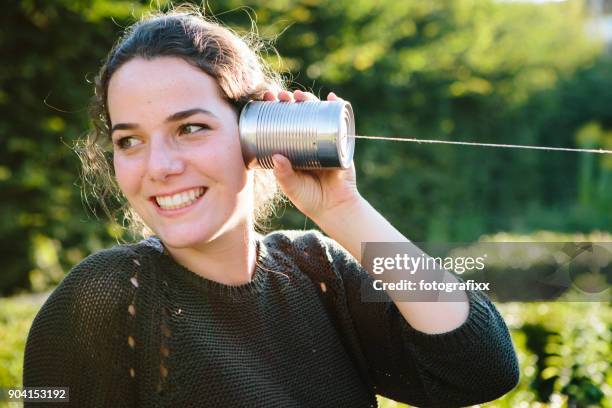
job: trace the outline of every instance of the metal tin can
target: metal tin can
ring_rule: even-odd
[[[341,101],[267,102],[269,101],[251,101],[242,110],[239,121],[239,128],[243,157],[247,168],[273,168],[272,156],[277,153],[287,157],[295,169],[348,168],[353,160],[355,127],[353,111],[349,102]]]

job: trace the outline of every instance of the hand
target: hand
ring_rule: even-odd
[[[348,169],[294,170],[288,158],[276,153],[272,158],[274,165],[274,174],[280,187],[283,192],[299,210],[314,221],[330,211],[343,205],[349,205],[362,198],[357,190],[355,169],[353,161]],[[268,90],[264,95],[264,101],[300,102],[310,100],[319,100],[312,93],[295,90],[294,92],[282,91],[276,95]],[[332,93],[327,96],[327,101],[343,100]]]

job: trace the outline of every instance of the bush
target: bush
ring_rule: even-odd
[[[612,280],[612,234],[596,231],[586,234],[576,233],[572,234],[547,231],[539,231],[528,235],[509,233],[501,233],[482,236],[478,241],[462,247],[454,245],[452,257],[477,257],[486,254],[485,268],[481,270],[475,269],[465,271],[461,276],[465,279],[473,279],[479,282],[489,282],[491,289],[488,293],[491,298],[501,302],[524,301],[551,301],[562,298],[576,300],[603,300]]]
[[[34,298],[25,296],[9,298],[0,298],[0,388],[11,388],[22,387],[23,354],[28,332],[34,318],[41,305],[41,297]],[[0,408],[11,406],[7,403],[0,402]]]

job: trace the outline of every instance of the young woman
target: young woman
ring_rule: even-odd
[[[418,406],[462,406],[492,400],[512,389],[518,381],[517,359],[507,329],[495,306],[479,291],[461,292],[462,302],[368,302],[361,300],[360,287],[373,279],[359,263],[361,242],[409,242],[358,193],[354,166],[347,170],[295,171],[284,156],[274,155],[275,170],[247,170],[242,159],[238,130],[238,112],[250,99],[299,103],[316,97],[303,91],[287,92],[262,62],[254,47],[227,29],[191,11],[178,10],[149,17],[131,27],[111,51],[97,79],[92,118],[95,125],[85,159],[91,174],[112,176],[134,215],[132,222],[148,229],[150,237],[138,243],[114,247],[89,256],[71,271],[43,305],[30,330],[25,353],[24,387],[69,387],[69,402],[57,406],[92,407],[376,407],[376,394]],[[256,222],[275,193],[275,182],[296,207],[315,222],[326,235],[316,231],[277,231],[264,236],[255,232]],[[113,145],[112,164],[108,166],[102,147],[107,140]],[[112,193],[110,184],[102,187],[103,196]],[[447,281],[458,281],[448,271]]]

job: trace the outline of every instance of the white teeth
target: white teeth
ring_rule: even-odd
[[[201,196],[204,194],[205,189],[202,187],[175,194],[171,196],[156,196],[155,199],[158,205],[163,209],[167,209],[171,210],[185,207],[191,204]]]

